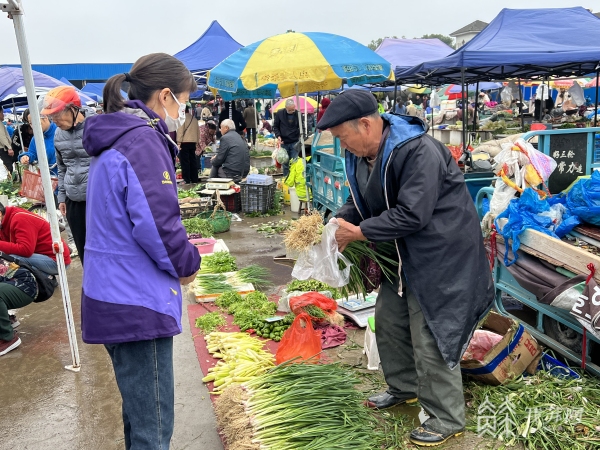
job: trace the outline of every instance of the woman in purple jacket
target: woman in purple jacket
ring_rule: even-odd
[[[201,263],[198,251],[189,243],[180,218],[173,162],[178,147],[167,134],[176,130],[185,118],[185,104],[197,87],[192,75],[181,62],[169,55],[157,53],[144,56],[133,65],[130,73],[116,75],[109,79],[103,93],[105,114],[88,118],[83,137],[84,148],[92,158],[88,177],[87,208],[86,264],[83,278],[82,301],[82,333],[84,342],[91,344],[104,344],[110,356],[123,402],[122,409],[126,449],[163,450],[168,449],[173,430],[174,415],[173,337],[181,332],[182,295],[180,286],[192,282]],[[120,89],[124,81],[129,81],[128,102],[121,97]]]

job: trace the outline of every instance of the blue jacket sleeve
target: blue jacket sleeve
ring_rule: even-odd
[[[30,161],[30,163],[32,163],[37,160],[37,148],[35,140],[35,138],[34,137],[31,141],[27,152],[23,152],[20,156],[28,156]]]
[[[133,237],[155,262],[159,268],[178,278],[190,276],[200,269],[200,256],[195,246],[188,242],[186,231],[182,224],[176,190],[174,169],[166,143],[156,131],[150,128],[136,140],[136,144],[144,148],[157,148],[154,158],[130,159],[127,176],[126,207],[133,226]]]

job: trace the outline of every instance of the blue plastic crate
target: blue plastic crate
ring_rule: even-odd
[[[272,176],[256,174],[251,174],[247,176],[246,181],[247,184],[262,185],[270,186],[273,182],[273,178]]]

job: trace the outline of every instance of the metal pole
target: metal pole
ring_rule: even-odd
[[[304,134],[302,128],[302,124],[299,99],[298,87],[298,83],[296,81],[295,86],[295,95],[298,115],[300,131],[301,147],[302,151],[303,169],[303,173],[305,184],[307,199],[306,198],[307,209],[310,213],[310,192],[307,180],[307,176],[306,165],[307,165],[306,158],[306,152],[304,143],[305,139]]]
[[[308,118],[307,120],[308,114],[308,108],[307,93],[305,93],[304,96],[305,103],[304,122],[304,128],[306,136],[307,138],[308,136]]]
[[[395,108],[397,100],[397,90],[398,84],[397,86],[397,81],[395,78],[394,83],[394,96],[392,104],[392,112],[395,112]]]
[[[31,125],[33,129],[38,151],[38,161],[47,211],[53,242],[53,250],[55,254],[58,267],[59,282],[61,289],[72,359],[72,365],[64,367],[68,370],[79,372],[80,368],[80,360],[72,310],[64,260],[64,251],[55,207],[54,198],[41,122],[40,113],[36,106],[37,102],[23,18],[23,10],[19,0],[8,0],[10,4],[1,4],[2,8],[13,20],[27,97],[30,108]]]
[[[477,100],[479,92],[479,81],[477,81],[476,86],[474,102],[475,101],[474,115],[473,122],[473,133],[477,132],[476,131],[476,126],[478,118],[479,113]],[[467,96],[468,94],[468,85],[467,87]],[[474,134],[471,136],[475,136]]]
[[[435,138],[434,131],[434,108],[433,106],[430,106],[431,109],[431,125],[432,137]],[[435,88],[435,87],[432,86],[431,88],[430,97],[429,102],[430,100],[430,104],[431,105],[431,95],[433,92]]]
[[[595,106],[594,123],[594,127],[597,127],[598,121],[599,94],[600,74],[600,66],[599,66],[596,73],[596,79],[595,100]]]
[[[467,154],[466,137],[466,125],[468,121],[468,114],[467,116],[468,109],[466,104],[465,91],[465,70],[463,67],[461,70],[461,87],[462,109],[462,126],[463,152]]]
[[[521,80],[522,79],[518,78],[519,99],[519,110],[521,125],[521,129],[524,133],[524,124],[523,105],[523,94],[521,88]]]
[[[256,148],[256,142],[258,126],[258,118],[256,104],[256,100],[250,100],[252,101],[252,105],[254,109],[255,125],[254,131],[252,132],[251,130],[251,138],[253,141],[253,148]],[[254,133],[254,136],[252,136],[252,133]]]

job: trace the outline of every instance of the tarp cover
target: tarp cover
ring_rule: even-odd
[[[397,75],[398,79],[404,82],[417,82],[422,81],[432,84],[454,83],[461,81],[461,69],[465,68],[465,80],[472,83],[478,79],[487,80],[551,75],[562,76],[580,76],[594,72],[600,58],[600,19],[582,7],[571,8],[519,9],[503,9],[489,25],[468,43],[445,58],[425,62]]]
[[[427,61],[435,60],[446,57],[453,52],[453,49],[438,39],[407,39],[385,38],[375,52],[391,63],[396,75],[417,65]]]
[[[243,46],[232,38],[222,26],[216,21],[215,19],[201,37],[188,47],[174,55],[178,59],[183,62],[190,71],[194,72],[210,70],[226,58]]]

